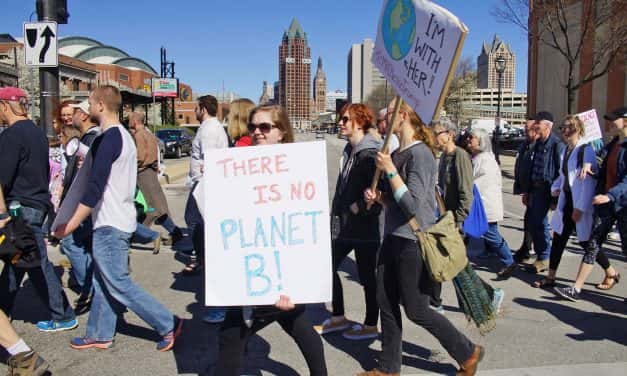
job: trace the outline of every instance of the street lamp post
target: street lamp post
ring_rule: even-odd
[[[506,64],[506,60],[502,56],[498,56],[495,60],[495,68],[498,75],[498,90],[497,111],[497,115],[495,121],[495,128],[493,134],[493,147],[495,158],[498,164],[500,164],[500,152],[499,147],[498,138],[500,134],[501,110],[502,88],[502,77],[505,70]]]

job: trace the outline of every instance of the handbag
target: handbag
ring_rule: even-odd
[[[415,217],[410,219],[409,225],[419,241],[423,259],[426,265],[432,281],[441,282],[452,280],[468,263],[465,244],[461,235],[456,225],[453,213],[445,210],[444,202],[436,190],[435,195],[439,208],[439,212],[444,214],[439,217],[435,224],[428,229],[424,230],[421,229]]]
[[[0,229],[0,257],[6,264],[10,264],[17,267],[26,268],[30,268],[40,266],[40,256],[37,241],[33,232],[29,225],[23,219],[19,218],[13,218],[6,224],[4,228]]]
[[[481,238],[488,230],[488,221],[484,206],[479,192],[477,186],[473,184],[473,201],[468,216],[463,223],[462,228],[466,234],[474,238]]]

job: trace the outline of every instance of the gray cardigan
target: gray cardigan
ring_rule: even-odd
[[[386,203],[385,235],[393,235],[413,240],[417,240],[408,223],[409,219],[415,216],[421,228],[426,229],[435,224],[436,214],[435,189],[437,176],[435,159],[430,149],[423,142],[418,142],[404,149],[395,151],[392,155],[392,159],[398,171],[399,175],[405,183],[408,189],[397,203],[388,183],[386,189],[389,198]]]

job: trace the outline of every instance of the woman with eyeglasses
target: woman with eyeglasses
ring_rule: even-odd
[[[593,176],[586,174],[581,180],[580,175],[581,168],[594,172],[598,170],[594,150],[583,139],[585,128],[583,122],[576,116],[567,114],[559,128],[567,147],[561,158],[559,176],[551,186],[551,195],[558,198],[558,203],[551,220],[551,227],[554,231],[551,244],[549,270],[546,277],[534,282],[532,286],[538,288],[556,288],[556,273],[569,237],[575,229],[580,246],[586,250],[590,238],[593,221],[593,210],[592,199],[595,193],[596,181]]]
[[[502,192],[502,180],[501,171],[499,166],[492,151],[492,144],[490,136],[484,129],[472,129],[468,141],[468,150],[472,156],[473,174],[473,180],[481,197],[485,210],[488,223],[488,230],[482,237],[486,248],[498,256],[503,266],[497,273],[497,276],[502,279],[506,279],[510,277],[516,269],[517,265],[513,259],[511,250],[507,242],[499,232],[498,222],[504,219]]]
[[[342,110],[339,124],[341,135],[347,137],[348,142],[343,151],[335,193],[332,204],[332,229],[333,282],[332,317],[325,320],[321,325],[316,325],[315,330],[320,334],[343,332],[344,337],[351,340],[359,340],[375,338],[379,335],[377,327],[379,311],[376,299],[376,280],[375,273],[377,252],[380,240],[379,223],[380,205],[367,206],[363,198],[363,191],[370,186],[375,173],[375,156],[383,144],[374,125],[374,113],[364,104],[346,104]],[[342,284],[338,272],[339,266],[354,249],[360,282],[364,288],[366,312],[363,324],[352,324],[345,316]]]
[[[377,298],[381,312],[382,338],[382,349],[378,368],[359,374],[359,376],[400,375],[402,355],[402,320],[400,307],[401,301],[407,318],[422,327],[435,336],[446,350],[460,365],[459,375],[474,375],[484,352],[483,348],[474,344],[465,336],[444,316],[429,307],[429,298],[433,283],[422,257],[420,244],[408,223],[410,219],[415,218],[423,230],[435,224],[436,202],[435,198],[436,170],[433,134],[409,105],[403,103],[393,125],[393,132],[399,137],[400,147],[391,155],[378,152],[375,165],[384,173],[385,183],[380,191],[365,190],[364,197],[367,204],[378,202],[385,206],[386,221],[384,229],[385,233],[378,260],[377,277]],[[388,113],[393,113],[394,101],[388,107]]]
[[[274,306],[254,306],[232,307],[228,308],[225,319],[220,328],[219,337],[219,354],[213,375],[219,376],[239,376],[242,365],[248,339],[253,335],[267,326],[275,322],[281,325],[282,329],[294,339],[305,359],[311,376],[327,376],[327,371],[322,342],[319,335],[314,331],[311,322],[305,313],[305,305],[294,305],[288,296],[282,295]],[[280,106],[259,106],[252,110],[249,119],[248,130],[252,138],[253,145],[268,145],[294,142],[293,130],[286,112]]]

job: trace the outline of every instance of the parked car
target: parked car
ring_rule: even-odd
[[[156,132],[156,136],[165,143],[165,156],[173,156],[177,158],[181,158],[183,154],[191,155],[193,135],[193,132],[187,129],[164,129]]]

